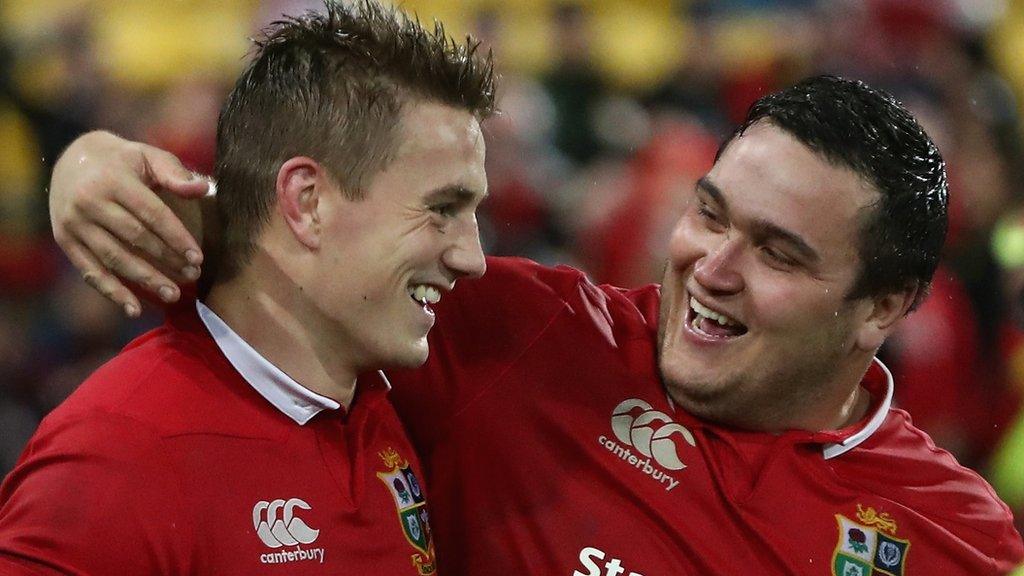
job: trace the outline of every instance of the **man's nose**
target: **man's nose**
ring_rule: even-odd
[[[744,241],[739,238],[730,238],[729,235],[723,235],[719,242],[709,248],[704,255],[698,258],[694,268],[694,279],[704,288],[712,293],[736,294],[744,288],[744,279],[739,266],[742,254],[745,249]]]
[[[486,272],[486,261],[482,250],[477,222],[475,217],[468,219],[457,224],[457,234],[454,242],[446,251],[443,256],[443,264],[459,277],[478,278]]]

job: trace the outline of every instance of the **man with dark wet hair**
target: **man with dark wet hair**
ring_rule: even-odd
[[[165,325],[140,337],[98,371],[44,421],[0,490],[0,574],[435,574],[437,570],[419,463],[388,398],[389,384],[380,368],[420,366],[427,356],[427,333],[434,323],[433,305],[461,278],[481,276],[484,268],[474,210],[485,194],[484,147],[479,122],[493,110],[493,76],[489,60],[475,56],[473,42],[458,43],[370,0],[351,6],[329,3],[325,11],[271,24],[225,104],[218,125],[219,222],[223,227],[218,268],[202,298],[171,309]],[[110,135],[91,134],[69,149],[64,159],[89,167],[93,145],[119,147],[123,142]],[[86,242],[114,243],[116,237],[98,226]],[[125,156],[156,173],[160,170],[135,148]],[[129,214],[125,208],[103,207],[107,223]]]
[[[914,309],[926,295],[946,236],[948,185],[942,155],[910,114],[890,96],[856,81],[821,75],[756,101],[744,121],[719,149],[713,170],[696,183],[695,206],[711,230],[731,231],[729,189],[719,183],[722,178],[745,173],[722,162],[741,144],[771,140],[781,146],[793,140],[815,160],[836,172],[815,180],[797,173],[796,162],[780,162],[782,174],[773,182],[767,170],[756,181],[774,193],[773,184],[793,194],[801,183],[812,193],[783,207],[787,221],[799,219],[804,227],[825,222],[853,199],[850,211],[824,230],[851,266],[827,268],[827,253],[774,217],[757,213],[748,235],[760,258],[741,265],[743,275],[721,277],[703,274],[703,266],[677,280],[671,266],[663,283],[662,315],[662,371],[678,369],[678,378],[665,378],[670,391],[678,385],[678,401],[694,414],[745,428],[767,431],[832,427],[858,405],[855,396],[864,390],[856,385],[894,322]],[[832,318],[808,314],[804,331],[788,325],[776,332],[787,337],[774,342],[771,354],[760,348],[741,378],[747,383],[734,389],[703,385],[693,371],[697,358],[688,352],[677,358],[669,342],[692,299],[721,306],[692,324],[724,337],[747,336],[746,315],[755,318],[757,302],[743,303],[729,291],[758,295],[757,290],[732,285],[752,274],[763,261],[776,276],[768,286],[781,289],[784,285],[776,280],[806,280],[809,288],[837,301],[828,303]],[[858,334],[864,341],[850,350],[851,327],[841,323],[859,316],[845,317],[872,303],[884,319],[863,318],[872,332]],[[735,372],[746,357],[737,348],[722,348]],[[742,189],[742,200],[755,198],[754,190]],[[757,167],[744,159],[742,166],[747,172]],[[820,197],[822,204],[815,210],[807,210]],[[770,195],[774,208],[782,193]],[[849,191],[838,184],[850,183]],[[714,266],[716,272],[730,268]],[[781,303],[770,306],[781,311]]]
[[[591,284],[578,270],[545,267],[520,259],[489,258],[487,275],[461,285],[440,305],[429,358],[422,369],[393,373],[396,405],[426,466],[436,512],[435,532],[440,557],[451,574],[683,574],[992,575],[1006,573],[1024,557],[1024,547],[1007,508],[978,475],[961,467],[911,424],[908,415],[892,406],[893,378],[874,354],[898,321],[919,304],[931,280],[946,230],[947,188],[943,159],[921,127],[892,97],[858,82],[818,76],[756,102],[742,127],[723,145],[711,170],[698,182],[668,242],[669,259],[662,284],[629,291]],[[128,192],[70,185],[54,192],[58,212],[68,213],[70,197],[117,198]],[[71,222],[94,221],[71,206]]]

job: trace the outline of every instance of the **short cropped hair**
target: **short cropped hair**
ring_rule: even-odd
[[[847,298],[852,300],[889,294],[917,287],[917,296],[910,309],[915,309],[925,298],[940,257],[948,227],[948,186],[944,160],[934,143],[915,119],[892,95],[861,82],[827,75],[808,78],[789,88],[760,98],[750,108],[744,121],[719,149],[719,157],[730,142],[755,124],[766,121],[790,134],[813,151],[833,164],[851,169],[879,193],[879,198],[860,224],[858,246],[861,268]]]
[[[222,229],[217,248],[216,280],[228,279],[251,259],[260,230],[269,220],[275,200],[276,177],[281,165],[290,158],[305,155],[323,164],[330,176],[350,199],[361,199],[370,178],[389,165],[395,146],[396,129],[404,104],[413,101],[434,101],[468,111],[481,120],[495,111],[495,79],[492,56],[478,54],[479,43],[468,36],[463,43],[450,38],[438,21],[430,32],[418,21],[372,0],[363,0],[347,6],[333,0],[325,0],[325,10],[274,22],[256,40],[253,58],[236,83],[220,113],[217,135],[218,214]]]

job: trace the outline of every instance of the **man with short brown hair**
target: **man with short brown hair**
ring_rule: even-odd
[[[216,272],[203,298],[169,310],[167,324],[140,337],[98,371],[44,421],[0,491],[0,573],[257,574],[279,566],[289,574],[435,574],[436,564],[419,463],[387,396],[391,387],[380,368],[418,366],[428,357],[427,334],[435,320],[432,306],[462,278],[481,276],[485,268],[474,211],[486,193],[484,146],[479,124],[494,108],[491,62],[474,55],[475,43],[457,44],[438,29],[431,33],[399,13],[368,0],[349,7],[328,2],[326,11],[271,24],[223,109],[218,126],[219,219],[224,231]],[[92,134],[64,155],[73,158],[97,141],[119,146],[116,136]],[[142,249],[153,246],[140,222],[122,222]],[[109,247],[116,239],[98,227],[90,238]],[[105,207],[105,221],[121,220],[127,211]]]

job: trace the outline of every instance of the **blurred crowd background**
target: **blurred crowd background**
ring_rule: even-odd
[[[951,183],[952,223],[944,261],[927,304],[907,320],[881,353],[897,377],[896,400],[937,443],[988,478],[1024,523],[1024,316],[1020,309],[1024,293],[1024,147],[1021,139],[1024,65],[1024,0],[410,0],[402,5],[423,20],[442,19],[454,35],[474,34],[495,53],[501,75],[500,115],[486,124],[491,199],[482,207],[481,228],[488,253],[525,255],[544,262],[574,264],[599,281],[632,287],[659,279],[667,236],[686,192],[711,164],[717,146],[755,98],[811,74],[827,72],[859,78],[893,93],[916,113],[947,159]],[[284,12],[294,14],[318,5],[311,0],[5,0],[0,5],[0,476],[10,469],[40,419],[131,337],[160,322],[160,311],[150,309],[140,321],[129,321],[83,283],[55,247],[47,224],[46,191],[50,169],[63,148],[84,130],[103,128],[168,149],[198,172],[212,172],[219,105],[245,61],[249,35]]]

